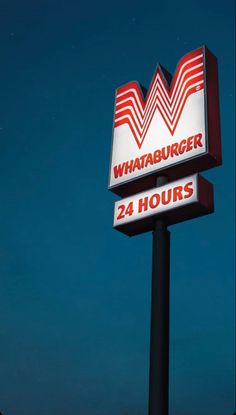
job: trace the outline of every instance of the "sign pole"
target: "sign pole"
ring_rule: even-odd
[[[157,220],[155,226],[153,233],[152,279],[151,315],[150,353],[149,393],[149,415],[168,415],[169,377],[169,297],[170,275],[170,233],[164,220]],[[158,187],[167,183],[167,178],[162,176],[157,178],[156,184]]]

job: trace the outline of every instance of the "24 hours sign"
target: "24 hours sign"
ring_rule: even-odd
[[[153,229],[155,221],[160,217],[168,224],[172,224],[210,213],[214,211],[213,194],[213,185],[200,175],[195,174],[191,176],[139,193],[118,201],[115,203],[114,214],[114,218],[113,227],[130,236],[132,236]]]

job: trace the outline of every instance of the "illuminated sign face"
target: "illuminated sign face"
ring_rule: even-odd
[[[164,219],[167,224],[172,224],[213,212],[213,187],[208,181],[199,175],[195,174],[186,178],[181,179],[147,191],[139,193],[116,202],[114,212],[114,220],[113,227],[130,236],[145,232],[153,229],[155,223],[158,218]]]
[[[217,60],[206,47],[202,47],[182,57],[178,64],[172,80],[169,84],[170,76],[164,68],[158,66],[148,91],[144,91],[137,82],[131,82],[117,89],[116,93],[112,150],[110,170],[109,188],[116,193],[123,196],[155,186],[155,176],[162,174],[171,179],[194,173],[221,163],[219,115],[218,98]]]

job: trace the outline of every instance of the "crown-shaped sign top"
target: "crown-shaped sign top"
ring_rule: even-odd
[[[114,129],[127,123],[139,148],[141,148],[156,111],[159,111],[162,118],[171,134],[173,136],[177,126],[187,99],[192,94],[204,88],[204,53],[203,46],[194,51],[189,53],[182,58],[178,64],[170,85],[167,82],[164,71],[160,65],[156,69],[154,77],[145,97],[138,82],[132,81],[117,89],[115,106]]]

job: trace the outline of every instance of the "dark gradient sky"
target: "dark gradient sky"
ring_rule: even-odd
[[[171,280],[171,355],[170,378],[170,415],[232,415],[234,408],[234,113],[234,1],[132,2],[94,2],[47,0],[0,0],[1,97],[0,122],[0,410],[6,415],[147,415],[151,265],[151,234],[129,238],[112,230],[113,203],[117,198],[107,190],[115,88],[134,78],[148,87],[158,61],[173,73],[180,56],[204,44],[219,58],[223,166],[203,173],[215,186],[215,214],[171,227],[172,235]]]

